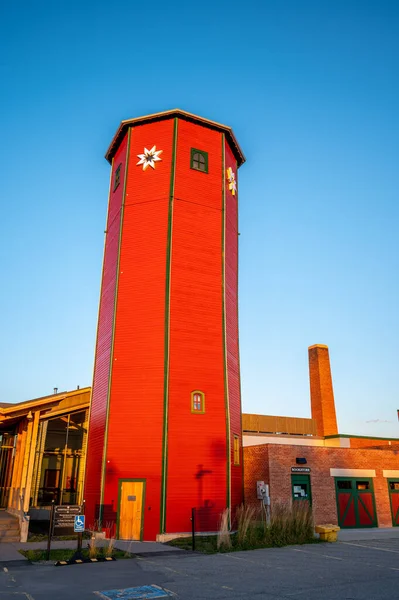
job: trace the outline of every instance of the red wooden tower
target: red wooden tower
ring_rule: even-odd
[[[241,404],[239,363],[237,277],[238,273],[238,210],[237,169],[244,161],[244,156],[230,128],[178,109],[122,122],[106,155],[112,166],[90,420],[85,489],[87,522],[113,523],[120,538],[154,540],[157,535],[190,531],[191,508],[197,508],[197,530],[216,531],[220,513],[227,507],[233,508],[242,502]]]

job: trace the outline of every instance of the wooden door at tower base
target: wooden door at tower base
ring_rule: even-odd
[[[390,501],[392,517],[392,522],[393,526],[399,526],[399,479],[389,479],[388,484],[390,497]]]
[[[138,541],[142,539],[143,525],[143,516],[145,485],[145,480],[120,480],[119,485],[118,527],[118,538],[124,540],[134,540]]]
[[[378,527],[377,522],[374,495],[372,478],[335,478],[338,519],[338,523],[341,528],[357,528]]]

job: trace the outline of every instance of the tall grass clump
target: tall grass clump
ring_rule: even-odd
[[[230,517],[230,509],[226,508],[221,515],[220,524],[218,533],[217,538],[217,549],[230,549],[232,546],[232,544],[229,527]]]
[[[314,527],[312,511],[308,502],[304,501],[296,502],[290,504],[277,502],[272,506],[270,524],[265,530],[265,541],[272,546],[283,546],[293,544],[301,544],[311,542],[314,538]]]
[[[237,537],[237,542],[239,546],[243,545],[247,541],[254,537],[254,533],[253,529],[256,528],[256,521],[255,519],[256,509],[254,506],[241,504],[236,511]]]
[[[104,553],[106,557],[112,557],[113,555],[114,547],[115,543],[115,539],[113,538],[109,538],[107,541],[106,547],[104,549]]]
[[[125,552],[124,556],[127,558],[131,556],[132,554],[133,541],[129,541],[129,542],[125,551]]]
[[[88,544],[89,556],[89,558],[96,558],[98,554],[98,541],[95,535],[93,535],[90,540]]]

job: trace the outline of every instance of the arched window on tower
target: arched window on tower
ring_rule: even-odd
[[[201,414],[205,413],[205,394],[198,390],[194,390],[196,391],[191,392],[191,411],[192,413]]]
[[[191,167],[192,169],[201,171],[208,174],[208,153],[194,148],[191,148]]]

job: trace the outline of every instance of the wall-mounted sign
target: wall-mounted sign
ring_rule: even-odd
[[[311,471],[310,467],[291,467],[291,472],[294,473],[310,473]]]

